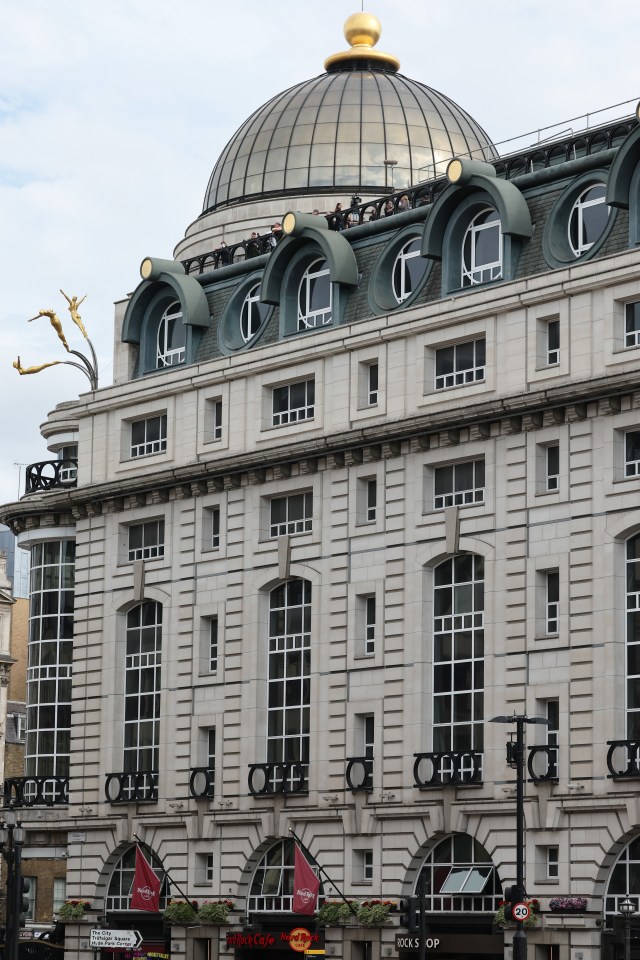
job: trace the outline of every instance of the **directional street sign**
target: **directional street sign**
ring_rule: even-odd
[[[96,949],[103,949],[101,948],[127,950],[134,949],[140,945],[143,939],[139,931],[135,930],[125,930],[93,928],[90,931],[90,947]]]
[[[530,913],[530,909],[529,905],[523,902],[518,902],[512,906],[512,915],[515,920],[523,922],[529,918]]]

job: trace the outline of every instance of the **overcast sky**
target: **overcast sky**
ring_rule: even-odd
[[[87,298],[80,311],[98,352],[103,386],[111,382],[114,303],[139,283],[139,265],[144,256],[169,257],[188,224],[199,215],[210,172],[228,139],[257,107],[285,88],[323,72],[324,57],[347,47],[342,31],[345,19],[361,5],[351,0],[266,0],[228,3],[217,0],[55,0],[2,0],[2,56],[0,60],[0,396],[2,419],[0,451],[0,502],[14,501],[23,490],[23,465],[50,457],[37,429],[52,407],[85,391],[86,380],[69,366],[19,378],[11,363],[19,353],[25,367],[66,356],[47,320],[26,324],[42,307],[57,309],[73,347],[83,350],[82,339],[69,321],[59,289]],[[463,0],[455,5],[417,0],[378,0],[364,6],[383,22],[379,48],[400,58],[401,72],[450,96],[472,115],[496,142],[629,100],[629,114],[640,97],[640,68],[636,49],[640,32],[640,5],[634,0],[611,0],[606,9],[592,0],[525,0],[509,5],[500,0]],[[585,121],[564,124],[580,130]]]

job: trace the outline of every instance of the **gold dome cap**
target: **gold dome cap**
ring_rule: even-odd
[[[363,60],[376,63],[385,68],[397,71],[400,66],[399,60],[394,56],[373,49],[381,34],[381,25],[376,15],[364,12],[352,14],[345,23],[344,28],[345,39],[352,46],[350,50],[331,55],[323,63],[326,71],[339,64],[347,65],[358,60]]]

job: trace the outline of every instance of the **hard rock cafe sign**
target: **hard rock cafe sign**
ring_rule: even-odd
[[[311,949],[324,947],[324,932],[320,933],[312,932],[304,927],[296,927],[290,930],[279,930],[236,932],[227,932],[227,947],[246,950],[281,950],[287,946],[296,953],[302,954]]]

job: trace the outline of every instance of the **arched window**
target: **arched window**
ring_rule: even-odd
[[[444,561],[434,571],[433,632],[433,752],[483,750],[484,636],[484,562],[482,557],[470,554],[461,554]]]
[[[292,579],[271,590],[269,598],[268,669],[269,690],[268,695],[267,760],[270,764],[297,761],[307,764],[309,759],[310,679],[311,584],[306,580]]]
[[[260,292],[260,284],[256,283],[249,291],[243,301],[240,314],[240,322],[241,338],[244,343],[249,343],[257,333],[263,323],[268,317],[270,310],[269,305],[261,303],[259,294]]]
[[[174,301],[165,310],[160,319],[158,327],[157,338],[156,367],[161,368],[176,365],[184,362],[185,358],[186,331],[184,326],[181,306],[178,301]]]
[[[301,279],[298,294],[298,330],[300,331],[330,324],[332,319],[332,287],[329,270],[326,260],[320,258],[312,262],[305,271]]]
[[[268,849],[258,864],[251,884],[247,908],[248,913],[261,912],[292,912],[294,861],[294,840],[285,839],[277,842]]]
[[[392,275],[393,293],[399,305],[409,298],[423,278],[429,263],[420,255],[421,243],[421,237],[415,237],[404,244],[397,255],[394,265]]]
[[[424,883],[427,912],[496,913],[502,894],[500,879],[490,856],[481,844],[468,834],[454,834],[441,841],[426,858],[420,872],[420,878]]]
[[[640,911],[640,838],[634,838],[623,850],[620,854],[610,873],[605,896],[605,915],[614,916],[619,914],[620,903],[630,894],[636,910]]]
[[[632,739],[640,739],[640,534],[627,540],[626,549],[626,643],[627,653],[626,657],[627,673],[626,706],[627,720],[627,738]]]
[[[596,184],[588,187],[581,192],[574,203],[569,217],[568,234],[570,247],[575,257],[580,257],[590,249],[603,233],[607,225],[610,208],[605,204],[605,184]]]
[[[105,907],[105,912],[118,911],[126,911],[130,909],[130,897],[132,889],[135,867],[135,846],[131,846],[115,864],[109,883]],[[164,872],[161,865],[149,850],[144,849],[144,854],[162,884],[160,892],[160,910],[164,909],[168,893],[167,886],[164,882]]]
[[[461,285],[464,287],[484,283],[502,278],[503,264],[503,240],[499,215],[493,208],[483,209],[473,218],[464,235],[463,246]]]
[[[127,614],[126,627],[126,668],[124,734],[124,771],[128,773],[145,773],[158,770],[159,758],[158,754],[160,711],[162,628],[162,605],[152,601],[144,601],[131,609]]]

